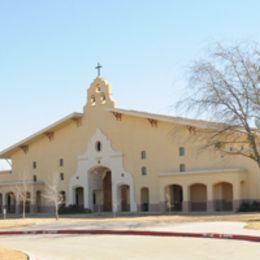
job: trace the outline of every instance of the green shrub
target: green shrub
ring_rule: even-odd
[[[250,203],[249,202],[245,202],[240,205],[239,211],[242,212],[260,212],[260,202],[254,201]]]
[[[59,211],[61,215],[62,214],[72,214],[91,213],[91,210],[83,207],[81,206],[74,205],[70,205],[66,207],[61,207]]]

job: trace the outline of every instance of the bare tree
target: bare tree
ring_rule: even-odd
[[[31,189],[28,178],[26,173],[25,172],[21,175],[20,179],[21,179],[20,183],[15,186],[15,195],[17,199],[17,203],[22,203],[22,217],[25,218],[26,216],[26,208],[28,201],[29,203],[31,199],[30,196],[30,187]]]
[[[52,204],[54,205],[55,211],[55,215],[57,221],[59,218],[59,210],[60,206],[64,203],[64,196],[60,191],[60,182],[59,175],[55,173],[54,173],[49,181],[47,181],[46,186],[45,193],[44,191],[43,197]]]
[[[202,115],[209,117],[215,121],[223,123],[210,124],[208,129],[204,131],[208,134],[207,146],[211,146],[218,150],[228,154],[245,156],[255,161],[260,169],[260,129],[257,127],[260,120],[260,49],[257,45],[243,47],[238,45],[230,47],[224,47],[219,44],[210,52],[207,59],[194,62],[191,68],[190,75],[190,94],[179,103],[183,107],[188,111],[195,111]]]

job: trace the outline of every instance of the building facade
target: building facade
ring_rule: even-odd
[[[12,213],[19,212],[20,203],[16,190],[26,183],[28,199],[26,207],[28,212],[43,212],[49,205],[44,196],[48,182],[54,175],[59,177],[59,191],[62,195],[66,206],[73,205],[94,211],[129,212],[148,212],[233,211],[237,211],[242,201],[260,200],[260,176],[258,166],[251,160],[237,156],[228,156],[212,149],[199,149],[206,140],[190,138],[193,134],[211,126],[209,122],[160,115],[117,108],[113,98],[110,83],[98,76],[92,83],[88,90],[86,104],[82,113],[73,113],[59,121],[5,150],[0,153],[0,158],[12,160],[12,171],[0,172],[0,207],[6,207],[7,211]]]

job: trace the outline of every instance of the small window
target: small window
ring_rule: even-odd
[[[101,143],[102,142],[98,141],[96,143],[96,149],[99,153],[100,152],[102,148]]]
[[[37,176],[35,175],[33,175],[33,181],[36,182],[37,182]]]
[[[186,171],[186,167],[185,164],[180,164],[179,167],[180,172],[185,172]]]
[[[60,180],[63,181],[64,179],[64,173],[60,173]]]
[[[141,151],[141,159],[144,160],[146,159],[146,151]]]
[[[145,176],[147,175],[147,168],[146,167],[142,167],[141,170],[142,175]]]
[[[179,156],[185,156],[185,148],[183,147],[179,147]]]
[[[33,161],[33,169],[36,169],[37,168],[37,164],[36,161]]]
[[[60,168],[61,167],[65,166],[64,165],[64,159],[61,158],[59,161]]]

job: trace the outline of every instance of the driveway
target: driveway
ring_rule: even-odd
[[[70,236],[45,235],[25,236],[0,237],[0,243],[2,247],[12,247],[30,252],[37,256],[37,260],[66,260],[107,259],[105,260],[114,259],[150,259],[159,259],[204,260],[219,259],[224,260],[237,259],[235,260],[243,259],[259,260],[260,248],[259,243],[246,242],[240,241],[191,238],[159,237],[125,236],[110,236],[104,235],[100,236],[92,235],[86,235],[80,236],[76,235]]]
[[[259,259],[260,253],[260,243],[240,241],[194,238],[172,237],[160,237],[95,235],[23,235],[19,236],[0,236],[0,243],[1,247],[11,247],[31,252],[38,257],[39,260],[54,259],[71,259],[75,260],[86,259],[169,259],[197,259],[201,260],[216,259]],[[19,228],[19,230],[32,230],[83,229],[89,229],[136,230],[165,231],[205,233],[240,234],[247,235],[260,236],[260,230],[252,230],[244,229],[245,222],[192,222],[132,221],[122,222],[118,221],[102,222],[96,221],[80,222],[74,221],[65,222],[43,223],[28,227]]]
[[[75,221],[62,222],[56,221],[58,222],[36,224],[32,226],[27,226],[18,228],[14,228],[0,229],[1,230],[38,230],[79,229],[115,230],[133,230],[166,231],[178,232],[209,233],[236,234],[258,236],[260,237],[260,230],[256,230],[246,229],[243,227],[247,224],[243,222],[226,221],[200,222],[180,222],[172,221],[174,222],[166,221],[117,221],[115,218],[115,221],[90,221],[84,222],[75,220]]]

